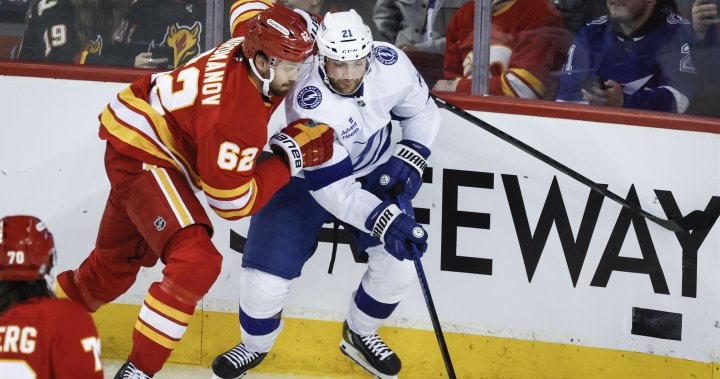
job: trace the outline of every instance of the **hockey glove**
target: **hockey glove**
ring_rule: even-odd
[[[269,143],[273,152],[278,155],[283,156],[286,160],[290,169],[291,176],[295,176],[305,167],[310,167],[322,164],[329,160],[333,154],[333,144],[334,138],[333,131],[327,124],[316,124],[312,120],[302,119],[293,122],[271,137]]]
[[[317,19],[314,15],[303,10],[298,8],[295,8],[292,10],[302,16],[305,21],[307,25],[308,32],[313,41],[316,40],[319,24]]]
[[[423,228],[415,222],[413,218],[403,212],[395,205],[387,201],[382,203],[371,212],[370,216],[366,221],[365,226],[370,230],[370,234],[379,239],[385,245],[385,249],[398,260],[411,259],[416,257],[411,244],[415,245],[420,256],[427,250],[427,234]]]
[[[416,195],[422,183],[422,173],[427,165],[426,160],[430,154],[430,149],[417,142],[409,140],[402,140],[396,145],[394,155],[385,163],[368,176],[368,190],[376,194],[389,191],[397,185],[401,189],[400,193],[395,195],[403,194],[409,199],[413,199]]]

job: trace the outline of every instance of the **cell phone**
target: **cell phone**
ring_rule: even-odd
[[[607,88],[605,85],[605,81],[599,77],[595,76],[593,77],[587,77],[583,82],[583,88],[588,91],[589,91],[594,88],[598,88],[602,90],[606,90]]]
[[[712,4],[716,5],[716,7],[720,12],[720,0],[697,0],[696,3],[701,5]],[[717,16],[716,17],[717,19]]]
[[[173,58],[174,52],[173,48],[166,46],[159,46],[154,48],[151,52],[152,56],[152,59],[166,58],[168,63],[168,67],[172,67],[174,63],[174,59]]]
[[[605,80],[604,80],[599,77],[597,79],[597,83],[596,83],[599,89],[600,88],[602,90],[607,90],[607,88],[605,84]]]

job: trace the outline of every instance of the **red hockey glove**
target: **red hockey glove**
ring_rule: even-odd
[[[312,120],[302,119],[293,122],[271,137],[269,144],[274,153],[280,155],[284,156],[287,161],[292,176],[296,176],[304,167],[310,167],[322,164],[329,160],[332,156],[334,138],[333,131],[327,124],[316,124]]]

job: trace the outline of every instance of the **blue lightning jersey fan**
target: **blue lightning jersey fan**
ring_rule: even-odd
[[[585,103],[580,90],[599,81],[614,80],[622,86],[624,95],[624,107],[629,108],[684,113],[688,107],[696,77],[696,70],[692,63],[690,51],[692,38],[692,30],[689,22],[676,14],[667,14],[657,10],[646,23],[632,35],[623,37],[606,15],[590,22],[577,34],[568,52],[568,57],[562,71],[560,88],[556,100],[561,101]]]

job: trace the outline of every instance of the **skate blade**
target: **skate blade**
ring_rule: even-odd
[[[233,379],[239,379],[245,376],[246,374],[247,376],[248,371],[247,371],[243,373],[239,376]],[[224,379],[217,376],[217,375],[213,374],[212,378],[210,379]]]
[[[390,375],[384,374],[378,371],[366,360],[362,354],[344,340],[342,340],[340,344],[340,348],[342,353],[352,360],[358,364],[370,373],[378,378],[383,379],[398,379],[398,375]]]

